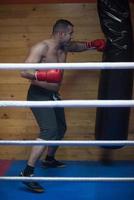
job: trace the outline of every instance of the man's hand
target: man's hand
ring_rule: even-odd
[[[49,70],[43,70],[45,71],[41,70],[37,70],[35,73],[35,79],[39,81],[45,81],[49,83],[60,83],[62,80],[63,75],[62,70],[56,69],[51,69]]]
[[[88,42],[87,40],[86,45],[86,47],[90,49],[90,48],[94,48],[98,50],[99,51],[104,51],[106,44],[105,40],[103,39],[98,39]]]
[[[21,77],[31,80],[35,80],[35,70],[25,70],[21,72]]]

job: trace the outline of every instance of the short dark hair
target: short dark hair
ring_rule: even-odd
[[[55,33],[61,30],[65,30],[69,27],[67,26],[73,26],[71,27],[75,26],[69,21],[64,19],[60,19],[56,21],[53,27],[53,33]]]

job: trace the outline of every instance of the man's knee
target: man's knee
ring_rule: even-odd
[[[66,132],[67,128],[65,125],[61,130],[60,129],[58,135],[57,140],[63,139]]]
[[[55,128],[51,129],[45,129],[40,131],[39,138],[45,140],[56,140],[57,138],[58,133],[58,129],[57,128],[53,129]]]

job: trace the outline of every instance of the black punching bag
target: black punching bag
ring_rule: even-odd
[[[98,0],[97,4],[98,6],[98,12],[101,26],[102,30],[105,35],[107,44],[105,50],[103,54],[103,62],[132,62],[132,50],[133,46],[132,29],[130,15],[129,5],[128,0]],[[126,140],[128,136],[128,128],[129,122],[130,108],[124,108],[126,107],[118,108],[110,107],[108,108],[97,108],[96,118],[95,137],[98,140]],[[109,100],[127,100],[132,98],[133,73],[133,71],[129,69],[125,69],[123,70],[119,69],[115,70],[111,70],[102,70],[100,76],[99,88],[98,95],[98,99]]]

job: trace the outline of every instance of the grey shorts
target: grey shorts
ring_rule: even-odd
[[[64,108],[47,108],[43,107],[39,108],[31,107],[31,109],[36,120],[39,126],[40,130],[39,138],[43,139],[44,140],[59,140],[63,138],[66,130],[66,122],[65,117]],[[31,85],[28,91],[27,100],[30,101],[49,101],[49,100],[53,101],[57,100],[61,100],[58,93],[52,92],[49,91],[39,87]]]

